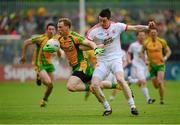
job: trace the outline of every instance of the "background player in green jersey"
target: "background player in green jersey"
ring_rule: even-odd
[[[22,55],[21,59],[20,60],[23,65],[26,61],[26,55],[27,49],[30,45],[35,44],[36,46],[36,52],[33,59],[33,65],[36,72],[37,72],[41,79],[43,83],[46,87],[46,90],[44,94],[43,98],[40,103],[40,106],[43,107],[46,105],[48,98],[50,95],[53,89],[53,73],[55,69],[53,64],[52,63],[52,53],[45,52],[43,51],[43,47],[49,39],[53,37],[55,35],[56,31],[55,25],[52,23],[48,23],[46,27],[46,33],[29,39],[25,40],[23,44]]]

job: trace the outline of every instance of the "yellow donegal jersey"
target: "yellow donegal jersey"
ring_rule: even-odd
[[[63,49],[66,55],[66,56],[68,59],[71,66],[74,66],[81,62],[83,59],[84,61],[84,56],[82,50],[79,49],[79,44],[83,42],[86,39],[77,33],[75,32],[73,32],[71,31],[68,35],[67,37],[61,37],[58,39],[60,44],[61,49]]]
[[[34,52],[32,62],[32,64],[38,66],[42,64],[46,65],[51,64],[52,64],[52,54],[47,52],[43,52],[43,48],[46,43],[47,42],[49,38],[48,38],[47,34],[42,34],[44,35],[41,35],[34,37],[31,39],[33,43],[35,43],[37,47]]]
[[[97,61],[96,56],[94,50],[87,50],[89,51],[84,51],[84,55],[86,59],[87,58],[89,61],[90,62],[91,62],[94,68],[95,68]]]
[[[166,47],[167,49],[167,44],[165,40],[158,37],[157,37],[156,41],[152,41],[152,38],[150,37],[148,37],[146,41],[144,43],[142,49],[143,53],[145,50],[147,53],[148,59],[150,63],[150,64],[154,64],[159,65],[164,64],[163,55],[163,51]]]

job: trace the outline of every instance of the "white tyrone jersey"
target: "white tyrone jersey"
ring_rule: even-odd
[[[110,22],[110,25],[108,29],[104,29],[103,27],[98,24],[93,27],[88,31],[87,35],[87,39],[88,39],[94,42],[98,45],[100,44],[104,44],[105,45],[105,49],[104,53],[97,56],[97,60],[100,61],[110,61],[114,59],[120,59],[122,56],[121,51],[120,36],[121,32],[125,31],[127,27],[127,25],[123,23],[118,23]]]
[[[142,45],[138,42],[137,41],[133,43],[129,46],[128,52],[133,54],[133,58],[132,63],[134,66],[141,67],[146,67],[145,63],[144,62],[141,58],[140,55],[142,47]]]

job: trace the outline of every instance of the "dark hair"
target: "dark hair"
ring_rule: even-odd
[[[49,23],[46,25],[46,29],[48,29],[49,26],[52,26],[56,28],[56,27],[54,23]]]
[[[63,22],[65,26],[69,26],[70,29],[72,24],[71,21],[69,18],[60,18],[58,21],[58,23]]]
[[[110,19],[111,17],[111,12],[109,8],[105,9],[103,9],[99,14],[99,16],[103,17],[107,17],[107,19]]]
[[[138,31],[137,33],[136,31],[136,36],[140,35],[139,34],[139,33],[144,32],[146,35],[146,32],[144,31]]]

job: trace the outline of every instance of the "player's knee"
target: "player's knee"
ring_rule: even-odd
[[[94,95],[94,88],[93,90],[92,86],[90,86],[90,90]]]
[[[159,84],[163,84],[164,80],[160,78],[158,79],[157,80]]]
[[[91,87],[92,91],[98,90],[97,89],[101,86],[97,83],[93,83],[95,84],[91,84]]]
[[[75,92],[76,91],[75,87],[69,84],[66,85],[68,86],[66,86],[68,90],[68,91]]]
[[[47,84],[47,86],[48,88],[53,89],[53,83],[51,82]]]
[[[159,88],[159,83],[156,81],[157,82],[153,82],[153,84],[156,90],[157,89]]]
[[[104,88],[104,84],[102,82],[100,85],[101,90],[102,89]]]
[[[138,85],[141,87],[146,87],[146,81],[142,80],[144,81],[140,81]]]
[[[51,86],[52,85],[52,81],[51,80],[46,79],[42,81],[44,82],[43,83],[47,86]]]
[[[122,86],[126,85],[127,83],[123,78],[119,78],[118,80],[117,78],[117,82]]]

